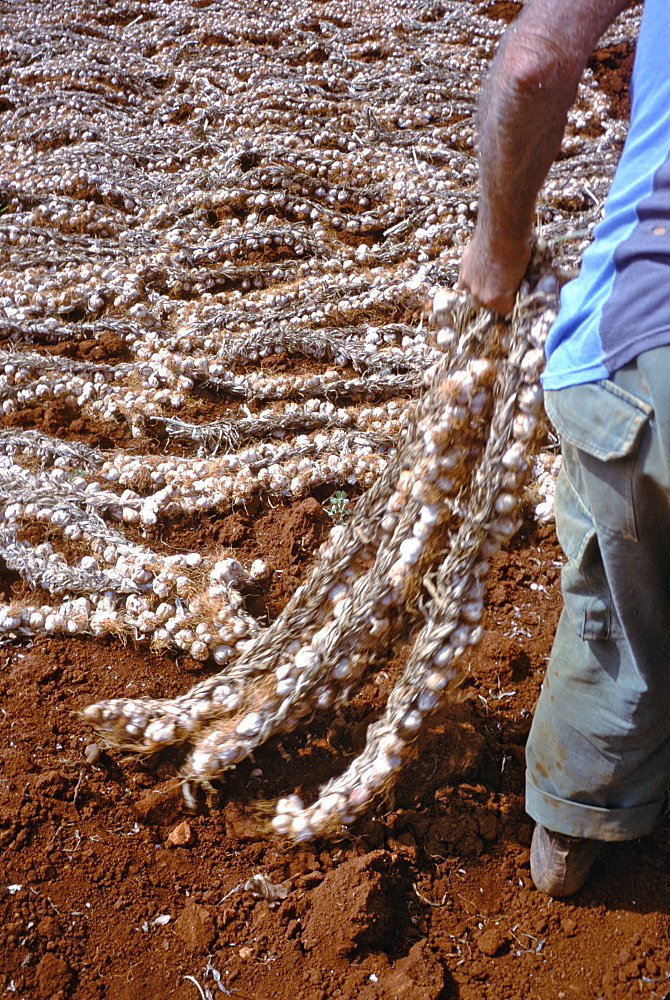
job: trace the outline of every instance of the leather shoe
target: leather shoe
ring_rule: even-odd
[[[596,859],[603,849],[604,843],[600,841],[573,837],[553,832],[537,823],[533,833],[530,854],[531,877],[537,889],[555,898],[567,897],[577,892],[584,884]]]

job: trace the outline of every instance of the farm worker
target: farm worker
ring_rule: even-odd
[[[555,897],[568,896],[582,887],[604,842],[634,839],[652,831],[667,804],[670,781],[670,7],[668,0],[645,0],[632,78],[630,129],[594,240],[584,253],[580,275],[563,288],[559,315],[546,339],[545,408],[561,437],[563,464],[556,491],[556,529],[567,559],[562,576],[564,605],[527,746],[526,809],[536,823],[531,846],[531,873],[537,888]],[[558,149],[582,71],[600,36],[626,4],[621,0],[532,0],[505,34],[481,97],[479,158],[481,193],[475,237],[463,254],[459,283],[481,304],[507,314],[528,262],[536,196]]]

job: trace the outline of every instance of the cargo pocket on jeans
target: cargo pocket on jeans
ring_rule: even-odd
[[[633,484],[639,440],[654,410],[649,404],[607,380],[545,392],[545,404],[548,415],[559,434],[562,444],[571,444],[576,451],[577,463],[568,470],[575,489],[589,513],[597,531],[636,541],[637,535],[633,490]]]
[[[545,401],[547,412],[561,438],[564,461],[556,492],[557,534],[568,560],[561,573],[566,610],[578,634],[585,640],[600,640],[610,638],[612,620],[610,591],[600,553],[599,537],[609,536],[632,541],[637,540],[633,485],[640,437],[653,411],[650,405],[607,380],[546,392]]]
[[[567,559],[561,573],[562,588],[565,608],[576,633],[584,640],[600,640],[609,638],[611,630],[611,597],[601,558],[596,528],[585,506],[566,472],[564,466],[559,476],[556,489],[556,524],[558,537]],[[564,449],[575,451],[567,444]]]

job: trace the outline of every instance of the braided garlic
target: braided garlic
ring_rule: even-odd
[[[426,588],[433,601],[428,617],[382,719],[370,728],[365,751],[342,776],[330,782],[314,805],[304,810],[294,797],[279,802],[275,830],[303,840],[350,822],[388,782],[401,762],[403,748],[457,680],[456,663],[466,647],[479,641],[488,559],[515,532],[518,500],[529,470],[543,400],[539,386],[543,336],[551,317],[550,298],[541,291],[520,301],[509,330],[487,312],[476,314],[457,295],[437,295],[433,310],[441,326],[436,339],[447,356],[430,375],[431,387],[419,403],[401,447],[375,485],[362,497],[350,522],[331,533],[308,580],[298,588],[281,617],[251,641],[237,660],[181,697],[166,701],[111,701],[92,706],[85,713],[108,743],[143,752],[171,742],[190,740],[194,744],[184,771],[187,779],[207,784],[225,768],[239,762],[272,734],[290,731],[312,711],[345,702],[381,648],[407,624],[420,592]],[[452,326],[445,326],[445,297]]]

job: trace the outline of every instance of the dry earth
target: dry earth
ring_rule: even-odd
[[[461,702],[437,713],[409,757],[394,796],[338,842],[296,846],[274,841],[260,833],[259,802],[295,791],[308,797],[360,747],[367,724],[376,717],[403,659],[400,649],[339,717],[326,714],[282,740],[272,740],[228,777],[195,816],[184,810],[175,761],[165,757],[138,764],[96,753],[75,712],[102,695],[176,693],[198,676],[199,665],[90,639],[50,638],[2,649],[2,933],[1,968],[6,996],[119,1000],[199,996],[190,975],[219,995],[214,974],[232,995],[257,1000],[331,1000],[411,1000],[557,998],[665,997],[667,979],[670,829],[667,820],[651,838],[611,848],[580,895],[567,902],[552,901],[533,890],[527,855],[531,828],[523,809],[523,747],[560,604],[560,554],[551,527],[539,527],[529,518],[507,554],[497,558],[486,614],[487,636],[470,664]],[[298,575],[310,545],[324,532],[326,517],[317,501],[254,516],[229,515],[200,534],[201,544],[234,533],[236,550],[250,558],[261,544],[275,567]],[[244,886],[258,873],[287,891],[273,904]]]

